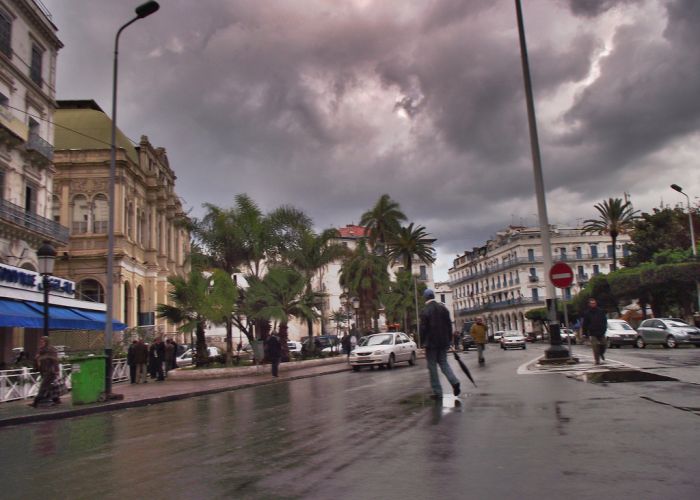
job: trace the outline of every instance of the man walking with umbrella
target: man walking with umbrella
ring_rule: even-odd
[[[420,316],[420,331],[424,344],[432,391],[431,399],[441,399],[443,394],[437,370],[438,365],[452,386],[455,397],[460,394],[460,384],[447,362],[447,351],[452,341],[452,324],[449,312],[445,306],[435,300],[434,292],[430,289],[426,289],[423,295],[426,300],[426,304]]]

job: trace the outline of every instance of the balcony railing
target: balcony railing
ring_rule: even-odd
[[[35,133],[30,132],[26,145],[27,151],[33,151],[37,153],[43,157],[50,162],[53,161],[53,153],[54,149],[52,145],[48,142]]]
[[[9,202],[5,200],[0,200],[0,220],[8,222],[40,234],[42,237],[51,239],[62,244],[67,244],[69,241],[69,229],[61,225],[56,222],[25,210],[21,207]]]
[[[456,315],[463,316],[472,313],[481,312],[489,310],[494,310],[533,305],[544,304],[544,300],[524,297],[514,299],[509,299],[504,301],[490,302],[458,310]]]

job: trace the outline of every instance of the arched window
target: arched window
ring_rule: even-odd
[[[104,194],[97,194],[93,199],[93,233],[105,234],[108,230],[108,224],[109,208],[107,198]]]
[[[52,194],[52,220],[58,223],[60,223],[61,202],[60,197],[54,194],[53,196]]]
[[[105,303],[104,290],[101,284],[97,281],[93,279],[85,279],[76,284],[76,294],[78,299],[101,303]]]
[[[83,195],[77,195],[73,198],[72,219],[72,224],[71,228],[73,234],[83,234],[87,233],[89,213],[89,209],[87,197]]]

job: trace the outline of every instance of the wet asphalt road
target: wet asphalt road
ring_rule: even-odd
[[[0,484],[3,498],[138,498],[208,498],[413,499],[619,499],[698,498],[699,485],[700,415],[639,397],[649,391],[689,390],[685,384],[666,382],[635,384],[587,384],[559,374],[517,375],[517,367],[541,355],[542,346],[531,346],[525,351],[502,351],[492,346],[487,352],[487,366],[476,367],[474,352],[462,355],[477,377],[477,390],[463,382],[464,393],[459,399],[447,398],[438,406],[429,399],[428,375],[423,361],[416,367],[342,373],[98,415],[0,429]],[[641,356],[643,361],[669,356],[685,369],[696,370],[700,349],[668,351],[620,352],[620,356]]]

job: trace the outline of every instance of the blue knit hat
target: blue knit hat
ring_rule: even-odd
[[[436,298],[435,297],[434,291],[431,289],[427,288],[423,293],[423,297],[427,300],[432,299]]]

